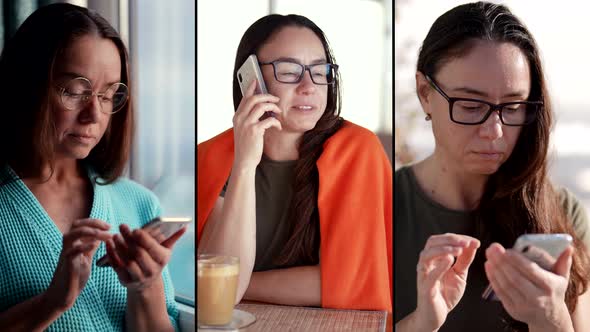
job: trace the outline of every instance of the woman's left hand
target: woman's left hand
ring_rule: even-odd
[[[112,266],[116,272],[121,283],[124,286],[130,291],[142,291],[150,286],[160,278],[163,269],[170,259],[172,248],[176,242],[185,232],[187,228],[186,226],[179,230],[164,242],[159,243],[158,238],[141,229],[130,230],[128,226],[124,224],[120,226],[120,234],[116,234],[112,240],[107,241],[106,246],[108,256]]]
[[[547,271],[515,250],[511,249],[506,250],[500,244],[494,243],[486,251],[487,260],[485,264],[485,270],[492,287],[508,313],[515,319],[527,323],[531,331],[535,329],[542,330],[560,328],[573,331],[571,320],[565,301],[565,294],[568,284],[572,261],[573,247],[568,247],[557,260],[554,266],[553,272]]]

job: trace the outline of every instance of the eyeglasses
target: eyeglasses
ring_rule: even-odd
[[[85,108],[88,104],[93,96],[97,96],[100,106],[101,113],[109,114],[113,114],[122,109],[128,98],[128,87],[122,83],[115,83],[103,92],[93,92],[92,83],[87,79],[83,77],[78,77],[69,81],[63,86],[58,86],[61,101],[63,106],[68,110],[75,111],[79,111]]]
[[[436,91],[440,93],[449,103],[449,112],[451,120],[456,123],[466,125],[476,125],[484,123],[494,111],[498,111],[502,124],[509,126],[523,126],[534,122],[538,112],[543,108],[543,101],[524,101],[495,104],[480,100],[467,98],[457,98],[449,97],[428,75],[424,75],[426,79]]]
[[[270,62],[259,62],[260,65],[272,65],[274,70],[274,76],[276,80],[282,83],[295,84],[300,82],[303,78],[305,71],[309,71],[313,83],[320,85],[329,85],[335,82],[336,73],[338,69],[338,65],[330,63],[304,65],[290,61],[277,60]]]

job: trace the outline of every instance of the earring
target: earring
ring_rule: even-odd
[[[429,114],[427,114],[425,118],[426,121],[430,121],[431,119],[431,115]]]

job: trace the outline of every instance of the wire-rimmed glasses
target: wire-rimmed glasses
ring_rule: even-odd
[[[97,96],[100,106],[101,113],[109,114],[113,114],[121,110],[127,101],[129,95],[128,88],[124,83],[115,83],[102,92],[93,92],[92,83],[86,78],[82,77],[78,77],[70,80],[62,86],[57,86],[60,93],[60,99],[64,107],[68,110],[75,111],[79,111],[85,108],[93,96]]]

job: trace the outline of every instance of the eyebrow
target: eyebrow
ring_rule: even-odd
[[[292,62],[300,64],[302,63],[297,59],[289,57],[280,57],[274,61],[281,61]],[[327,63],[327,60],[324,58],[320,58],[313,60],[310,64],[310,65],[317,64],[323,64]]]
[[[89,80],[92,84],[92,81],[83,75],[79,73],[73,72],[64,72],[59,74],[62,76],[65,76],[72,79],[80,77],[82,77]],[[120,79],[119,81],[109,82],[103,84],[103,87],[108,86],[110,86],[116,83],[120,83]]]
[[[482,91],[471,88],[465,87],[460,87],[452,89],[452,91],[457,92],[462,92],[477,95],[483,97],[490,97],[487,93]],[[526,95],[525,91],[519,90],[521,91],[515,91],[504,95],[502,98],[506,98],[517,97],[525,98],[527,96]]]

